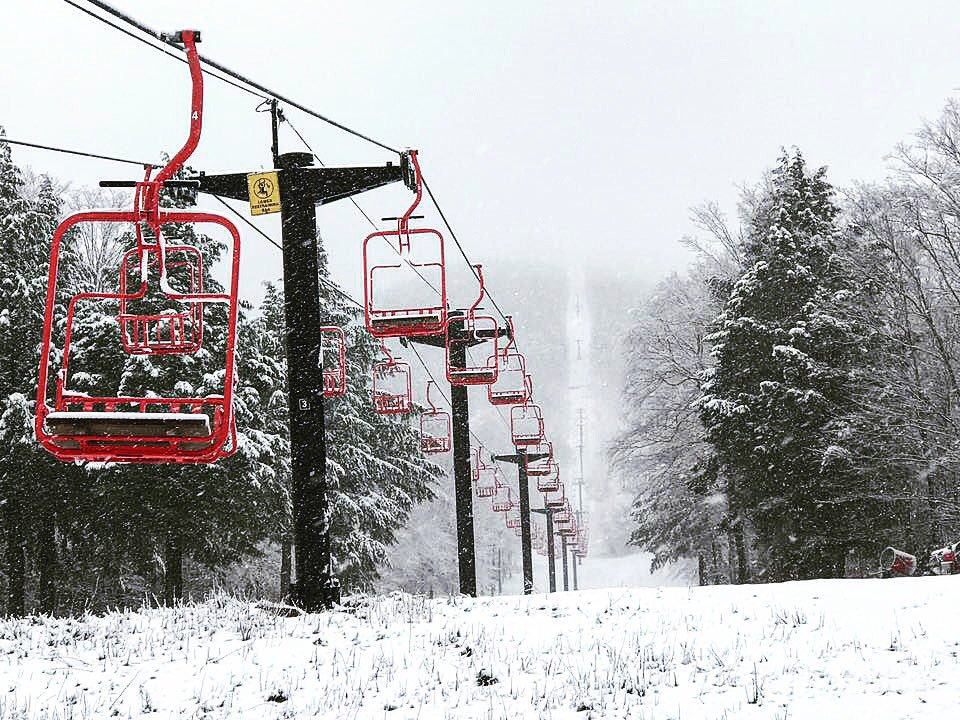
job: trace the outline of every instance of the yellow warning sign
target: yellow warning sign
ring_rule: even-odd
[[[278,179],[278,173],[274,172],[248,174],[248,191],[251,214],[255,216],[259,215],[281,212],[281,203]]]

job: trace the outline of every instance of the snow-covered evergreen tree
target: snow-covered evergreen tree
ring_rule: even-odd
[[[732,505],[751,519],[758,536],[760,569],[773,579],[805,578],[842,575],[847,552],[861,542],[861,494],[855,491],[861,480],[848,463],[849,426],[842,419],[852,408],[855,375],[866,359],[858,330],[843,313],[858,297],[844,262],[844,243],[835,223],[838,213],[823,169],[810,174],[800,153],[783,154],[772,176],[772,191],[756,209],[743,249],[750,268],[738,279],[709,339],[716,364],[705,372],[700,413],[725,474],[730,475],[729,494]]]
[[[46,291],[50,244],[62,205],[58,190],[47,176],[38,176],[33,188],[27,188],[0,131],[0,356],[4,357],[0,367],[0,503],[3,507],[3,527],[6,546],[7,612],[22,613],[33,596],[43,611],[53,611],[55,604],[56,574],[55,527],[73,512],[67,499],[77,474],[73,468],[53,461],[34,441],[33,412]],[[28,572],[27,558],[39,573],[33,579]]]

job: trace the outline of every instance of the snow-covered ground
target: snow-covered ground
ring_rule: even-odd
[[[629,587],[633,588],[671,586],[685,586],[697,583],[697,573],[695,561],[681,561],[650,572],[652,553],[641,551],[626,555],[613,557],[588,556],[577,569],[577,582],[578,590]],[[546,592],[549,587],[547,558],[533,553],[534,589],[539,592]],[[519,566],[519,557],[515,557],[516,566],[511,568],[512,574],[503,581],[504,594],[520,594],[522,590],[522,573]],[[563,585],[562,561],[556,560],[556,587],[562,591]],[[573,588],[572,559],[568,564],[568,588]]]
[[[361,600],[339,611],[284,619],[248,603],[222,598],[177,609],[150,609],[77,619],[32,618],[0,621],[0,718],[511,718],[700,718],[709,719],[956,718],[960,712],[960,576],[897,580],[849,580],[728,587],[621,588],[518,597],[431,600],[399,594]]]

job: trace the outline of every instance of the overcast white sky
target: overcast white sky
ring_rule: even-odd
[[[690,230],[688,207],[714,198],[732,213],[739,184],[753,182],[774,160],[781,145],[799,145],[812,164],[829,164],[834,183],[881,177],[884,154],[938,110],[959,83],[957,43],[960,7],[956,2],[613,2],[256,2],[245,0],[116,2],[156,29],[201,28],[205,37],[200,51],[390,145],[420,147],[425,173],[470,252],[484,263],[495,290],[498,266],[564,252],[567,257],[649,277],[685,262],[676,240]],[[11,137],[148,160],[179,146],[185,133],[188,81],[183,66],[109,29],[59,0],[18,2],[5,13],[0,71],[0,121]],[[204,136],[193,165],[211,172],[255,169],[268,163],[269,132],[266,116],[254,114],[255,99],[210,79],[207,92]],[[367,227],[348,203],[323,208],[320,217],[336,277],[356,293],[361,279],[359,248]],[[290,109],[289,115],[324,160],[340,164],[385,162],[390,155]],[[134,168],[17,149],[17,161],[82,185],[103,177],[133,177]],[[252,295],[262,280],[281,275],[278,253],[252,237],[244,248],[244,288]],[[385,188],[360,199],[373,216],[395,215],[409,197],[405,191]],[[289,132],[282,139],[283,150],[301,149]],[[257,222],[276,233],[276,219]]]

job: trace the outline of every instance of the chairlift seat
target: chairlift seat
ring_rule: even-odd
[[[490,316],[473,314],[477,304],[468,311],[466,316],[447,319],[446,327],[446,373],[448,381],[453,385],[490,385],[496,382],[499,374],[499,329],[496,319]],[[478,343],[489,346],[490,354],[483,353],[483,360],[473,361],[469,349]],[[481,283],[481,298],[483,292]]]
[[[539,445],[542,441],[544,434],[544,425],[541,411],[538,405],[527,404],[511,407],[511,434],[514,445],[519,446]]]
[[[495,369],[491,368],[471,368],[467,369],[452,369],[449,371],[450,379],[455,380],[453,384],[472,385],[488,384],[495,381],[497,374]]]
[[[45,419],[46,425],[54,435],[82,435],[100,437],[157,437],[200,438],[210,435],[210,418],[204,413],[109,412],[103,411],[55,411],[48,414]]]
[[[428,310],[404,311],[378,311],[377,315],[371,314],[369,321],[371,334],[377,337],[385,337],[435,333],[441,331],[446,317],[438,308]]]
[[[538,444],[536,448],[529,449],[527,453],[546,456],[535,460],[527,459],[527,475],[533,477],[548,476],[552,474],[554,469],[553,456],[553,447],[551,442],[544,441]]]
[[[560,487],[560,469],[558,463],[552,462],[549,465],[549,472],[545,475],[538,475],[534,473],[537,477],[537,489],[542,493],[548,493],[557,491]]]
[[[426,454],[437,454],[449,452],[451,448],[451,422],[449,414],[443,411],[434,411],[421,414],[420,423],[421,449]]]
[[[559,483],[557,489],[553,491],[544,493],[544,503],[548,508],[559,509],[564,507],[567,502],[564,492],[564,488],[562,483]]]
[[[373,368],[373,386],[372,393],[375,412],[382,414],[405,414],[410,412],[412,408],[412,393],[410,369],[408,363],[393,360],[375,364]]]
[[[499,357],[499,369],[497,380],[488,386],[488,401],[494,405],[515,405],[525,403],[529,398],[529,389],[525,381],[526,371],[525,357],[521,354],[514,352],[507,352]]]

